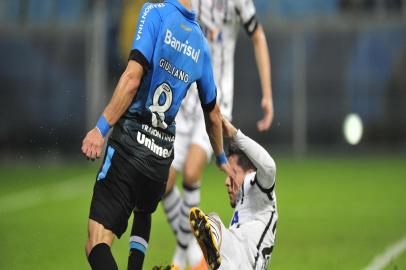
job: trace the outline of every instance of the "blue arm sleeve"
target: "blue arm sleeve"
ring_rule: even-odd
[[[206,44],[204,54],[204,58],[201,78],[197,82],[197,86],[202,107],[205,112],[210,112],[214,107],[216,103],[217,91],[214,79],[212,66],[211,59],[207,43]]]
[[[148,69],[151,63],[157,37],[159,30],[161,19],[158,11],[156,10],[157,4],[146,3],[141,10],[138,20],[138,22],[134,38],[132,45],[132,51],[130,56],[130,60],[134,60],[140,63],[144,68],[144,69]]]

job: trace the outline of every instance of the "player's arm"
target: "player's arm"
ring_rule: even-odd
[[[209,110],[204,108],[204,114],[206,129],[212,148],[216,158],[216,163],[220,168],[222,170],[230,176],[233,177],[234,175],[232,172],[225,154],[223,146],[222,122],[222,116],[218,104],[214,103],[213,109]]]
[[[257,127],[259,131],[264,131],[269,129],[272,123],[274,115],[273,102],[272,96],[271,75],[271,70],[270,57],[267,43],[265,34],[263,29],[261,25],[258,25],[256,29],[253,33],[251,37],[253,43],[256,61],[257,66],[261,83],[262,93],[261,107],[262,107],[264,114],[263,118],[257,123]]]
[[[263,110],[264,114],[263,118],[256,124],[259,131],[265,131],[270,128],[274,115],[272,94],[271,75],[271,67],[268,46],[263,28],[256,19],[256,12],[254,4],[252,0],[236,0],[235,2],[237,11],[247,34],[250,36],[253,43],[256,61],[257,66],[261,83],[262,93],[261,106]]]
[[[225,155],[223,145],[222,122],[222,116],[218,104],[216,103],[217,95],[217,90],[215,85],[210,55],[207,43],[205,43],[203,55],[202,73],[200,78],[196,82],[200,100],[204,115],[207,134],[208,134],[213,151],[216,157],[216,162],[219,167],[231,177],[232,173]]]
[[[140,63],[133,60],[130,60],[124,73],[122,74],[116,87],[111,100],[105,109],[103,115],[110,126],[114,125],[129,107],[133,99],[136,94],[138,89],[144,72],[143,68]]]
[[[157,11],[153,8],[144,16],[143,20],[139,20],[128,64],[126,69],[120,78],[112,97],[111,100],[103,112],[97,123],[95,128],[88,132],[82,143],[82,153],[88,158],[93,160],[100,157],[104,143],[104,138],[107,134],[111,126],[115,124],[129,107],[137,92],[143,76],[150,68],[151,61],[155,42],[160,25],[160,17]],[[145,4],[139,14],[144,14],[146,9],[150,8],[150,4]]]
[[[274,184],[275,180],[276,168],[275,163],[273,159],[270,155],[263,147],[253,140],[247,136],[242,133],[241,130],[237,130],[229,121],[223,118],[223,125],[224,135],[232,140],[239,149],[243,151],[255,166],[257,169],[257,177],[258,181],[263,188],[270,188]]]
[[[100,157],[103,145],[104,145],[104,139],[110,127],[114,125],[129,107],[139,87],[143,74],[143,68],[137,61],[130,60],[125,71],[121,76],[110,101],[104,110],[95,128],[89,131],[83,141],[82,148],[83,154],[88,158],[93,160]]]
[[[213,151],[216,157],[220,157],[223,152],[224,154],[223,146],[222,123],[222,117],[218,103],[214,104],[214,105],[213,109],[204,111],[204,115],[206,127],[207,134],[208,134]]]

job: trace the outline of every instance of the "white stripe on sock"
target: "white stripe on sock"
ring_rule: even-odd
[[[144,239],[142,237],[136,236],[131,236],[129,241],[130,243],[133,242],[139,243],[143,245],[146,249],[148,246],[148,242]]]

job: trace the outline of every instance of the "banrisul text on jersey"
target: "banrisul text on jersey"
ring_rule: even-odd
[[[190,45],[188,40],[187,39],[184,43],[177,39],[169,29],[167,29],[166,32],[164,42],[171,47],[179,52],[180,52],[189,57],[191,57],[197,64],[200,54],[200,49],[197,49],[197,50]]]

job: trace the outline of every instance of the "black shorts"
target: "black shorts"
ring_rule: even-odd
[[[149,213],[154,212],[165,191],[166,186],[166,182],[158,181],[149,178],[138,168],[110,145],[108,145],[102,166],[97,176],[90,208],[89,218],[96,221],[101,224],[107,229],[112,231],[118,238],[126,231],[128,220],[133,210]]]

